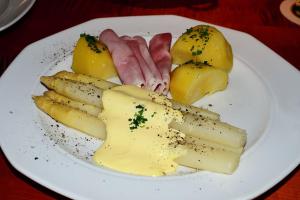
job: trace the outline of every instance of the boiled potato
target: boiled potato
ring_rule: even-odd
[[[78,41],[74,50],[72,68],[74,72],[82,74],[89,75],[96,78],[106,79],[112,77],[117,76],[117,72],[116,72],[114,64],[110,54],[106,46],[94,37],[86,34],[81,34],[80,38]]]
[[[227,86],[228,78],[228,74],[222,70],[210,66],[204,65],[185,64],[178,67],[173,71],[171,75],[170,90],[172,96],[174,100],[184,104],[191,104],[195,102],[207,94],[211,94],[217,91],[224,90]]]
[[[181,35],[172,47],[171,52],[172,59],[174,64],[184,64],[188,62],[201,63],[207,64],[223,70],[227,72],[231,70],[233,63],[233,57],[232,50],[230,45],[225,38],[222,33],[215,28],[211,26],[205,25],[199,25],[189,29]]]

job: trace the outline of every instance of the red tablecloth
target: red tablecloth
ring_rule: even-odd
[[[293,24],[284,18],[279,11],[279,7],[281,0],[246,0],[242,1],[234,0],[164,0],[112,0],[108,1],[92,0],[53,0],[49,1],[45,0],[39,0],[34,5],[30,11],[18,22],[4,31],[0,32],[0,74],[2,74],[12,61],[23,48],[29,44],[35,41],[60,31],[91,19],[103,17],[140,15],[167,14],[175,14],[231,28],[246,32],[252,35],[264,43],[297,68],[300,69],[300,26]],[[0,158],[0,199],[62,199],[63,197],[37,184],[15,170],[8,162],[1,151]],[[300,199],[300,172],[298,167],[291,174],[278,184],[262,195],[257,199],[270,199],[274,200],[285,199]]]

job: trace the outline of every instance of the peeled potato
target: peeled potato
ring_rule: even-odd
[[[173,64],[184,64],[188,62],[201,63],[207,64],[223,70],[227,72],[231,70],[233,63],[233,59],[232,50],[230,45],[225,38],[222,33],[215,28],[211,26],[203,25],[199,25],[189,29],[184,33],[180,36],[171,49],[171,53]]]
[[[207,94],[211,94],[217,91],[223,90],[227,87],[228,79],[228,74],[222,70],[210,66],[204,65],[199,66],[192,64],[186,64],[178,67],[173,71],[171,75],[170,90],[172,96],[174,100],[184,104],[191,104],[195,102]]]
[[[86,34],[81,34],[80,38],[78,41],[74,50],[73,58],[72,69],[75,73],[85,74],[97,78],[106,79],[112,77],[117,76],[117,72],[116,72],[114,64],[107,47],[94,37]]]

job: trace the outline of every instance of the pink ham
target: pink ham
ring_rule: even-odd
[[[150,54],[145,39],[139,36],[131,37],[127,36],[123,36],[122,39],[127,42],[127,43],[133,52],[137,59],[139,63],[140,67],[145,79],[146,84],[145,87],[153,91],[158,91],[156,92],[162,93],[164,89],[164,86],[161,75],[156,66]]]
[[[126,42],[119,38],[119,37],[114,31],[110,29],[106,29],[100,34],[99,38],[108,48],[112,56],[112,58],[118,72],[120,78],[123,83],[126,84],[137,85],[141,87],[145,86],[145,81],[140,67],[137,59],[131,49],[127,44]]]
[[[169,89],[170,79],[170,75],[172,63],[171,60],[170,49],[172,37],[173,36],[169,33],[163,33],[155,35],[150,41],[149,46],[149,48],[150,52],[154,62],[156,65],[161,74],[165,87],[164,93],[166,94],[167,93]]]

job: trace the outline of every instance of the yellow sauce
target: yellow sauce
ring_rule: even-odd
[[[186,153],[186,149],[180,144],[183,140],[184,134],[168,127],[169,124],[173,119],[182,122],[182,114],[178,111],[174,110],[170,107],[171,103],[166,98],[155,93],[141,89],[135,86],[120,86],[104,92],[102,98],[104,110],[99,116],[106,124],[107,137],[104,143],[96,152],[93,158],[96,163],[115,170],[132,174],[151,176],[158,176],[168,174],[176,171],[177,165],[174,160]]]

